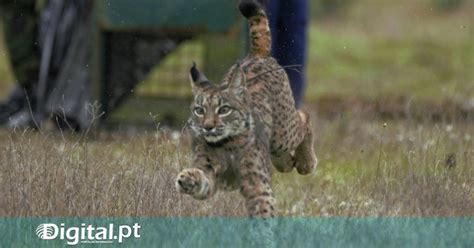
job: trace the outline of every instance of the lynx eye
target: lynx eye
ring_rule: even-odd
[[[205,109],[201,107],[195,107],[193,111],[195,115],[199,117],[203,117],[205,113]]]
[[[231,107],[227,106],[223,106],[221,107],[217,110],[217,114],[220,116],[226,116],[230,114],[232,110]]]

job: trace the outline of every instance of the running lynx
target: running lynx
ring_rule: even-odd
[[[279,172],[289,172],[294,168],[301,174],[309,174],[315,169],[317,162],[313,146],[313,132],[309,115],[301,110],[296,110],[286,73],[270,55],[271,40],[267,17],[262,7],[254,1],[244,0],[239,5],[240,12],[248,19],[251,45],[249,54],[242,60],[230,68],[220,84],[213,84],[193,65],[190,71],[194,99],[191,106],[192,113],[189,122],[193,137],[193,168],[185,169],[176,177],[176,188],[182,193],[188,194],[197,199],[206,199],[214,195],[217,190],[232,190],[239,189],[245,199],[247,211],[250,216],[270,217],[275,215],[275,202],[271,185],[272,164]]]

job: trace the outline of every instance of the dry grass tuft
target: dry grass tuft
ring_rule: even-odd
[[[446,123],[432,124],[407,120],[388,122],[385,128],[382,122],[361,120],[357,118],[343,116],[337,119],[316,121],[317,133],[317,151],[321,162],[315,174],[303,177],[294,172],[287,174],[275,173],[273,179],[280,215],[306,216],[474,216],[474,127],[468,123]],[[63,136],[51,133],[0,131],[0,216],[215,216],[244,215],[243,201],[237,192],[219,193],[210,201],[197,201],[177,193],[174,187],[174,179],[179,170],[190,165],[190,147],[186,135],[170,135],[164,132],[155,132],[130,135],[119,133],[100,134],[93,138],[85,138],[79,135]]]

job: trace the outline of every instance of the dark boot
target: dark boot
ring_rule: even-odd
[[[35,122],[31,113],[32,113],[28,108],[24,108],[12,115],[9,119],[7,123],[7,126],[12,129],[21,129],[36,128],[37,126]]]
[[[5,124],[10,118],[12,116],[23,108],[27,106],[28,106],[27,94],[27,90],[25,88],[18,86],[11,92],[9,97],[7,101],[3,103],[0,103],[0,125]]]

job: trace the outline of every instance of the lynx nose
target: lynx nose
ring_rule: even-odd
[[[203,130],[207,132],[212,131],[215,129],[215,122],[214,118],[210,118],[212,117],[208,118],[207,118],[203,121],[202,126]]]
[[[213,130],[214,128],[214,126],[212,125],[204,125],[203,128],[205,131],[209,131],[208,132]]]

